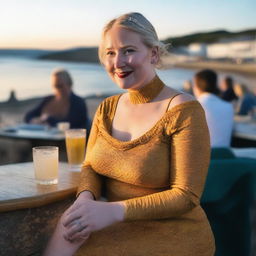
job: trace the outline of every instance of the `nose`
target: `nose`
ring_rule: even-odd
[[[121,53],[117,53],[114,59],[114,68],[118,69],[119,68],[123,68],[121,67],[125,66],[125,56]]]

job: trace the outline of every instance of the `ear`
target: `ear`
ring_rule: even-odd
[[[152,46],[151,53],[151,64],[157,64],[159,60],[159,48],[158,46],[154,46],[153,48]]]

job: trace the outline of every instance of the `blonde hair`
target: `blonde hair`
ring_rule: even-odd
[[[64,81],[71,87],[73,83],[72,79],[68,71],[64,69],[56,69],[52,72],[52,76],[57,76],[59,77]]]
[[[132,12],[133,13],[128,13],[121,16],[110,21],[106,25],[103,29],[101,42],[99,48],[98,54],[101,63],[104,64],[104,57],[103,53],[104,39],[108,31],[115,25],[122,27],[134,32],[138,33],[141,37],[144,44],[149,48],[156,47],[158,48],[158,57],[159,55],[158,61],[155,65],[156,68],[162,68],[163,64],[163,57],[169,55],[168,48],[170,44],[165,44],[161,42],[158,38],[156,31],[152,24],[140,13]]]

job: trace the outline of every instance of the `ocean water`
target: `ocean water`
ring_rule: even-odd
[[[73,90],[82,97],[97,94],[102,94],[106,93],[109,94],[122,92],[110,79],[102,66],[98,64],[84,63],[76,63],[53,61],[40,60],[24,58],[4,57],[0,57],[0,101],[8,100],[11,90],[15,90],[18,99],[25,99],[40,96],[44,96],[52,93],[50,78],[51,72],[56,68],[64,68],[69,71],[73,79]],[[173,69],[156,71],[158,74],[165,83],[169,86],[177,89],[181,89],[184,81],[192,79],[194,72],[193,70],[179,69]]]
[[[84,63],[76,63],[40,60],[21,58],[6,58],[0,57],[0,101],[7,100],[11,90],[15,90],[18,99],[25,99],[37,96],[43,96],[52,93],[50,78],[51,72],[56,68],[64,68],[69,71],[73,79],[73,89],[78,95],[85,96],[94,94],[115,93],[122,92],[111,80],[102,66],[98,64]],[[159,71],[159,75],[165,83],[178,89],[182,87],[182,83],[193,76],[193,71],[178,69],[169,70]]]

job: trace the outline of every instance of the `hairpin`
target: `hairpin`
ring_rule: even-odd
[[[145,26],[140,23],[139,23],[137,19],[132,17],[129,17],[127,20],[130,22],[132,22],[139,26],[139,27],[143,27],[141,28],[145,29]]]

